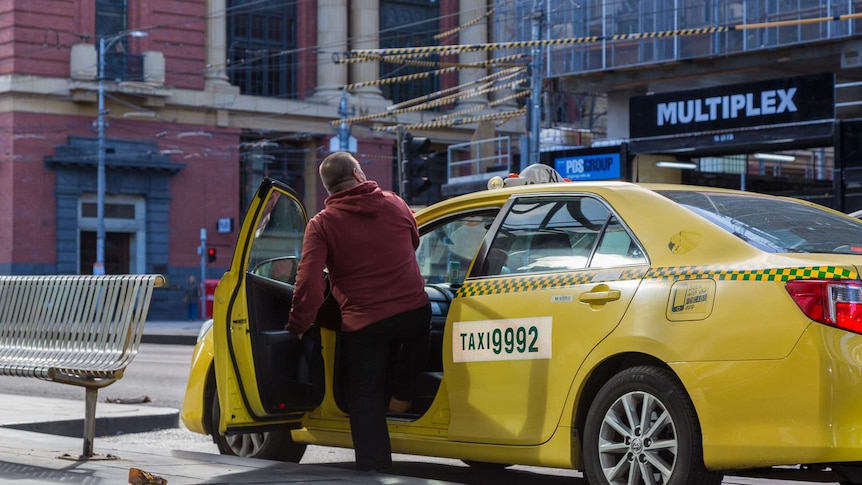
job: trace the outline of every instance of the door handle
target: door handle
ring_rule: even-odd
[[[592,304],[601,304],[613,301],[619,300],[621,296],[621,292],[618,290],[609,289],[604,291],[593,291],[584,293],[579,296],[579,300],[582,302]]]

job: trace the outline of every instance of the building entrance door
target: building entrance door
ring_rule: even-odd
[[[130,266],[130,254],[132,250],[131,243],[132,237],[131,233],[105,232],[105,274],[128,274],[132,273]],[[96,243],[97,239],[95,231],[80,231],[79,274],[92,274],[94,264],[96,260]]]

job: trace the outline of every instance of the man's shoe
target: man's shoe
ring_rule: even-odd
[[[388,411],[392,413],[406,413],[410,408],[413,402],[409,401],[404,401],[397,399],[393,397],[390,400],[388,408]]]

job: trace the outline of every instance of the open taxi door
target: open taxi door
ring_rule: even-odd
[[[251,202],[243,220],[229,271],[223,276],[216,289],[213,313],[214,359],[217,391],[220,410],[220,432],[227,434],[270,426],[280,426],[299,421],[306,412],[317,407],[323,398],[324,380],[319,336],[310,331],[301,342],[284,330],[290,312],[297,267],[308,217],[298,195],[288,186],[268,178],[263,181]]]

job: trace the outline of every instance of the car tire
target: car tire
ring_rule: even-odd
[[[685,389],[673,373],[668,370],[649,366],[639,366],[621,371],[604,384],[591,404],[585,422],[583,445],[585,475],[591,485],[630,485],[652,483],[667,485],[719,485],[724,475],[707,471],[703,463],[701,433],[694,407]],[[648,429],[643,429],[639,422],[644,413],[650,414]]]
[[[212,435],[220,453],[226,455],[299,463],[308,445],[295,442],[292,438],[289,430],[281,430],[256,433],[246,433],[226,436],[218,433],[220,414],[220,406],[217,397],[213,397],[211,426]]]
[[[858,463],[835,464],[830,467],[833,472],[838,474],[841,479],[838,483],[841,485],[858,485],[862,484],[862,464]]]

